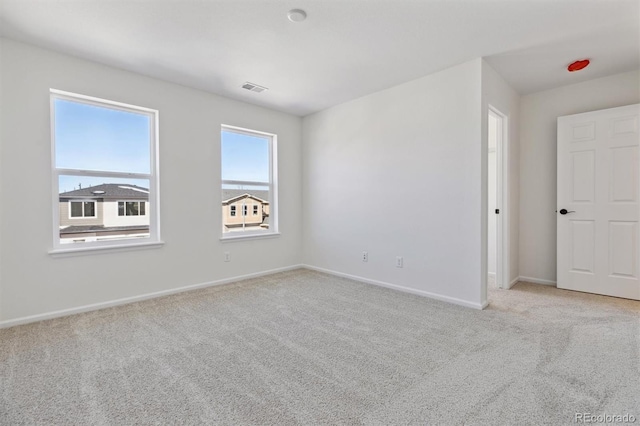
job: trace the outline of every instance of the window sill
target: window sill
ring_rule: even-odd
[[[119,252],[137,250],[141,250],[159,248],[165,244],[162,240],[157,242],[149,242],[129,244],[123,244],[103,246],[84,247],[82,248],[77,247],[75,248],[61,248],[50,250],[49,255],[55,258],[62,257],[67,257],[98,254],[109,252]]]
[[[271,233],[259,234],[254,234],[231,236],[224,236],[219,239],[223,242],[227,242],[243,240],[261,239],[274,238],[279,237],[281,234],[278,232]]]

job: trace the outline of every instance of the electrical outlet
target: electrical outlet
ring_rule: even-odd
[[[397,256],[396,258],[396,262],[395,266],[398,268],[403,268],[403,257],[401,256]]]
[[[362,262],[368,262],[368,253],[367,251],[363,251],[362,254]]]
[[[225,262],[229,262],[231,261],[230,257],[230,253],[228,252],[224,252],[224,260]]]

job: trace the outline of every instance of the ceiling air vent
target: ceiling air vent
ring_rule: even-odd
[[[264,91],[268,89],[267,88],[253,83],[247,82],[245,82],[241,87],[250,91],[259,93]]]

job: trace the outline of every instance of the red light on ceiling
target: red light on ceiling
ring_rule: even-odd
[[[573,72],[581,70],[585,68],[590,64],[590,60],[589,59],[585,59],[583,60],[579,60],[572,63],[567,67],[568,72]]]

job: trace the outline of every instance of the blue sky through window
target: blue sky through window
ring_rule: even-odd
[[[141,173],[150,173],[150,118],[146,115],[59,99],[54,100],[55,115],[56,168]]]
[[[265,137],[254,136],[223,130],[221,138],[222,169],[222,180],[237,180],[269,183],[269,138]]]
[[[68,169],[141,173],[150,173],[150,118],[144,114],[140,114],[60,99],[54,99],[55,113],[56,167]],[[269,183],[269,138],[222,130],[222,179],[260,182]],[[61,175],[59,179],[59,193],[106,183],[132,184],[148,188],[149,180]]]

